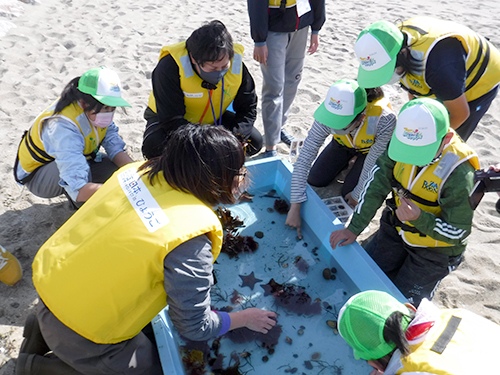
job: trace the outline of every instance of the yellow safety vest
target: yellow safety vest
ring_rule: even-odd
[[[52,156],[46,153],[41,137],[43,124],[45,120],[52,118],[61,118],[75,125],[80,131],[85,141],[85,146],[83,153],[88,160],[95,158],[97,152],[102,141],[106,134],[107,128],[100,128],[91,125],[82,108],[75,102],[63,109],[61,113],[53,115],[57,100],[36,118],[33,125],[24,135],[18,149],[18,159],[24,171],[30,173],[41,166],[55,160]]]
[[[217,89],[209,90],[201,86],[203,81],[193,69],[190,56],[185,46],[185,42],[181,42],[176,44],[163,47],[160,54],[159,60],[168,55],[172,55],[179,68],[180,82],[181,88],[184,94],[185,113],[184,118],[190,122],[196,124],[214,124],[226,110],[234,99],[241,85],[243,72],[242,61],[244,47],[238,44],[234,44],[234,56],[231,62],[231,67],[224,77],[217,85]],[[152,90],[149,99],[148,106],[153,112],[157,113],[156,101]],[[209,96],[210,94],[215,115],[215,120],[212,113],[212,109],[210,103]],[[221,98],[223,95],[222,108],[221,113]],[[224,87],[221,86],[224,81]]]
[[[343,135],[339,135],[333,134],[333,138],[340,144],[349,148],[354,148],[363,153],[368,153],[371,146],[373,145],[376,134],[376,128],[382,114],[384,107],[392,113],[392,109],[389,101],[382,97],[381,99],[368,103],[366,109],[366,116],[363,124],[356,131],[354,135],[349,134]]]
[[[432,89],[425,80],[425,69],[428,57],[436,43],[446,38],[452,37],[459,40],[467,54],[466,67],[467,73],[465,94],[468,102],[472,101],[486,94],[500,82],[500,51],[484,38],[468,28],[453,22],[437,20],[429,17],[415,17],[403,23],[401,30],[408,35],[408,42],[413,56],[423,61],[423,70],[420,75],[410,74],[405,75],[400,81],[408,90],[412,94],[418,97],[422,96],[435,98]]]
[[[281,4],[281,0],[269,0],[269,8],[280,8]],[[296,6],[296,0],[286,0],[286,8],[290,8]]]
[[[426,374],[453,375],[488,374],[496,373],[498,367],[497,354],[497,348],[494,344],[495,338],[500,337],[500,326],[488,320],[469,311],[461,309],[449,309],[441,311],[440,315],[422,343],[410,346],[410,355],[400,357],[399,370],[395,373],[399,375],[407,373],[415,374],[420,373]],[[451,341],[443,347],[434,346],[440,337],[446,334],[452,334]],[[457,329],[450,328],[446,331],[447,326],[451,319],[456,322],[460,318]]]
[[[475,152],[455,134],[451,141],[444,149],[441,159],[437,162],[423,168],[417,176],[417,166],[397,162],[394,167],[393,172],[393,176],[398,183],[404,188],[414,195],[429,202],[428,204],[412,201],[421,209],[438,217],[442,211],[439,202],[441,194],[441,190],[450,174],[460,165],[465,162],[469,162],[475,169],[479,169],[479,161]],[[396,225],[396,228],[402,238],[407,244],[417,247],[447,247],[455,245],[441,241],[438,241],[428,236],[423,236],[419,233],[413,233],[404,228]],[[401,203],[395,187],[393,188],[397,208]],[[406,226],[413,227],[410,222],[405,222]]]
[[[166,183],[161,173],[155,178],[154,185],[149,184],[147,176],[138,176],[137,169],[140,163],[131,163],[120,169],[41,247],[33,262],[33,282],[43,302],[61,322],[82,336],[96,343],[108,344],[124,341],[137,335],[167,303],[167,296],[164,289],[163,262],[167,254],[181,244],[199,235],[206,234],[212,242],[212,253],[215,259],[220,252],[223,234],[220,222],[214,212],[193,195],[175,190]]]

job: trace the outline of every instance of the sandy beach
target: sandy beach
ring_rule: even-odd
[[[0,375],[12,375],[22,338],[22,329],[26,317],[38,301],[31,279],[31,263],[38,249],[73,213],[66,198],[42,199],[35,196],[15,182],[12,171],[17,148],[23,132],[28,129],[36,116],[52,102],[71,79],[94,67],[104,65],[118,72],[124,89],[124,98],[133,106],[124,112],[119,110],[114,118],[130,154],[135,160],[143,160],[140,151],[145,124],[143,114],[151,88],[150,78],[162,46],[185,40],[192,31],[207,21],[218,19],[225,23],[235,41],[245,47],[244,61],[254,78],[259,96],[263,85],[259,64],[252,59],[253,49],[246,2],[178,0],[156,1],[44,0],[32,1],[0,0],[0,161],[0,243],[17,257],[22,264],[24,275],[22,281],[12,288],[0,283]],[[318,52],[306,58],[302,82],[285,129],[298,138],[305,138],[312,123],[314,111],[323,100],[330,84],[341,78],[356,78],[357,66],[353,46],[357,36],[364,27],[378,20],[401,21],[417,15],[426,15],[462,23],[488,38],[500,49],[500,4],[491,0],[472,2],[463,0],[406,2],[387,0],[341,2],[326,0],[327,20],[321,31]],[[440,307],[464,307],[500,324],[500,216],[494,208],[498,195],[491,193],[485,196],[475,213],[472,231],[463,264],[442,282],[434,299]],[[467,143],[478,152],[482,168],[500,162],[500,99],[497,98]],[[397,113],[407,99],[406,94],[395,85],[383,87]],[[338,193],[338,183],[316,191],[322,198]],[[263,133],[259,102],[256,126]],[[278,154],[288,157],[288,148],[281,143]],[[378,225],[375,219],[365,237],[377,230]]]

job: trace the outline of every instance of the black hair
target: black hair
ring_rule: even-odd
[[[377,87],[373,88],[365,88],[365,89],[367,96],[367,102],[372,102],[380,99],[384,97],[384,93],[381,87]]]
[[[155,177],[162,173],[165,181],[174,189],[192,194],[209,206],[214,206],[218,204],[235,204],[235,198],[233,192],[236,177],[240,175],[240,171],[244,163],[245,159],[243,148],[241,144],[233,134],[221,126],[186,124],[171,133],[161,156],[153,158],[141,165],[139,171],[145,171],[151,184],[155,183]]]
[[[403,76],[410,74],[417,75],[422,72],[422,65],[423,61],[416,58],[411,54],[410,49],[415,44],[409,45],[408,42],[408,35],[401,31],[403,35],[403,43],[401,49],[398,53],[396,63],[396,67],[403,67]],[[405,26],[401,23],[400,30]]]
[[[204,63],[218,61],[227,56],[232,59],[234,55],[233,40],[225,25],[221,21],[215,20],[206,24],[194,31],[186,41],[186,48],[193,58],[199,65],[203,65]]]
[[[79,100],[83,100],[88,106],[83,110],[86,112],[96,111],[94,112],[99,113],[104,106],[104,105],[94,98],[92,95],[81,92],[78,88],[78,85],[80,77],[76,77],[69,82],[65,87],[62,92],[54,110],[54,114],[58,114],[65,108],[71,104],[75,103]]]
[[[394,343],[404,356],[409,355],[409,344],[404,331],[401,326],[403,319],[410,321],[415,317],[415,313],[413,310],[409,310],[409,314],[403,314],[402,312],[398,311],[393,312],[387,319],[385,325],[383,333],[384,339],[387,343]]]

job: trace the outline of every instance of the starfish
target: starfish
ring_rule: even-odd
[[[242,283],[241,287],[245,287],[246,286],[253,290],[256,283],[262,281],[262,280],[257,278],[254,276],[254,272],[252,270],[251,274],[250,274],[246,276],[242,275],[240,275],[238,276],[242,279]]]

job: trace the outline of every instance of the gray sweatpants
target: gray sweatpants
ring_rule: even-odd
[[[52,198],[64,194],[64,188],[59,185],[60,177],[56,162],[53,161],[39,168],[31,180],[25,184],[30,192],[39,197],[44,198]],[[103,183],[119,168],[104,154],[102,154],[102,161],[99,162],[89,161],[90,170],[89,171],[89,182]]]
[[[274,146],[280,142],[280,132],[281,128],[286,122],[291,105],[296,95],[301,78],[307,44],[308,30],[310,28],[306,27],[302,29],[291,33],[269,31],[266,42],[268,51],[267,65],[261,64],[261,68],[263,76],[262,103],[262,116],[265,133],[265,140],[266,146]]]
[[[76,370],[87,375],[164,375],[156,346],[141,332],[131,339],[115,344],[97,344],[81,336],[66,326],[54,316],[41,300],[38,305],[38,318],[41,332],[48,346],[57,357]]]

